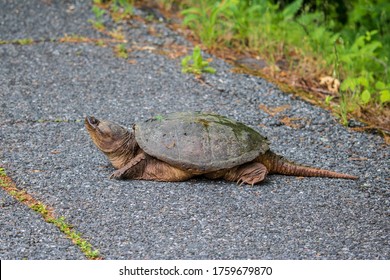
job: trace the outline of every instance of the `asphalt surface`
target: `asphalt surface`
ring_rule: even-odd
[[[190,75],[181,73],[180,58],[171,59],[166,54],[173,51],[177,45],[191,47],[190,43],[158,21],[146,22],[132,20],[122,26],[129,50],[129,59],[116,57],[111,45],[98,46],[93,43],[73,43],[45,42],[23,45],[7,43],[0,46],[0,163],[18,187],[52,208],[57,216],[63,216],[106,259],[390,259],[389,234],[390,224],[389,149],[380,136],[352,131],[340,125],[330,113],[282,92],[275,86],[257,77],[233,73],[230,65],[216,58],[210,63],[218,73],[205,75],[205,82],[201,82]],[[144,181],[119,181],[107,179],[113,169],[102,154],[94,147],[85,130],[82,121],[86,115],[109,119],[130,127],[133,123],[161,113],[198,110],[222,114],[246,123],[268,137],[273,150],[296,162],[360,176],[357,181],[325,178],[305,178],[271,175],[261,184],[250,187],[222,181],[212,181],[200,178],[178,183],[168,183]],[[107,38],[106,34],[96,31],[87,20],[94,18],[90,1],[20,1],[0,0],[0,40],[58,38],[70,33],[91,38]],[[45,222],[42,217],[0,189],[0,259],[85,259],[84,253],[53,225]],[[270,108],[289,105],[284,112],[271,116],[259,108],[262,104]],[[287,126],[280,120],[288,116],[297,127]],[[105,25],[109,28],[117,27],[105,16]]]

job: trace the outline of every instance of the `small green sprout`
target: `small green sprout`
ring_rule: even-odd
[[[128,52],[126,46],[126,44],[122,44],[124,43],[120,44],[119,44],[114,47],[114,50],[117,56],[121,58],[127,59],[128,57]]]
[[[131,15],[133,12],[133,7],[132,2],[134,1],[124,0],[114,0],[111,6],[111,7],[114,12],[118,12],[121,8],[123,9],[122,13],[125,15]]]
[[[161,115],[157,115],[153,118],[158,121],[162,121],[163,120],[163,116]]]
[[[196,46],[193,51],[192,55],[187,56],[183,58],[181,62],[182,66],[182,72],[185,73],[192,73],[196,75],[200,75],[203,73],[215,73],[216,71],[215,69],[209,66],[209,62],[208,61],[203,59],[201,52],[200,46]]]
[[[93,12],[97,21],[102,21],[102,18],[106,11],[105,10],[100,8],[96,6],[93,6],[92,8],[92,12]]]
[[[6,172],[4,168],[2,167],[0,167],[0,176],[6,176]]]
[[[105,10],[100,8],[96,6],[93,6],[92,8],[92,12],[94,13],[96,20],[90,19],[87,21],[90,22],[96,29],[101,30],[105,28],[103,22],[103,15],[104,15],[106,11]]]
[[[325,104],[328,106],[330,106],[330,103],[334,97],[335,96],[331,96],[330,95],[326,96],[325,100]]]
[[[48,210],[47,210],[45,205],[41,203],[38,202],[38,203],[33,204],[31,207],[31,209],[43,215],[44,216],[46,216],[48,214]]]

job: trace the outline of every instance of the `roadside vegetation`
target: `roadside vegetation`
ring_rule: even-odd
[[[332,110],[344,125],[355,125],[350,119],[356,119],[368,124],[365,129],[375,128],[385,133],[390,133],[390,77],[389,70],[390,48],[390,2],[383,0],[354,0],[350,1],[291,0],[160,0],[93,0],[93,11],[97,20],[91,21],[97,28],[101,27],[103,14],[108,13],[116,21],[130,18],[133,14],[133,6],[158,8],[164,14],[173,27],[182,32],[197,45],[211,53],[236,64],[239,71],[261,76],[277,84],[285,91],[294,92],[309,101]],[[185,57],[182,61],[183,71],[192,73],[213,72],[206,62],[199,59],[197,46],[192,55]],[[118,47],[117,53],[123,54]]]
[[[390,47],[390,2],[383,0],[323,1],[313,0],[305,1],[301,0],[289,1],[253,0],[242,1],[236,0],[185,0],[181,1],[169,0],[159,0],[157,5],[172,15],[180,17],[182,25],[190,29],[194,40],[201,43],[207,50],[227,59],[235,60],[241,56],[247,56],[266,62],[264,68],[255,70],[261,75],[279,84],[284,90],[286,85],[293,91],[305,91],[315,102],[332,109],[344,125],[348,125],[350,118],[358,119],[386,131],[390,131],[390,80],[389,69]]]

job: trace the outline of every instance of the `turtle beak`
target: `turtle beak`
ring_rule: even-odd
[[[99,120],[92,116],[87,116],[85,120],[85,124],[91,128],[95,130],[100,122]]]

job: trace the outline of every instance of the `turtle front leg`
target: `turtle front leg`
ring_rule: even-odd
[[[223,177],[226,180],[231,181],[235,181],[240,184],[244,183],[249,184],[253,186],[255,184],[260,182],[264,180],[268,172],[267,168],[262,164],[257,162],[251,162],[232,168],[227,171]]]
[[[146,159],[146,157],[144,153],[141,153],[136,156],[129,162],[125,165],[119,169],[115,171],[110,175],[110,179],[123,179],[127,177],[126,175],[127,171],[128,171],[134,167],[142,161]]]
[[[111,174],[110,178],[115,179],[136,179],[145,180],[168,181],[184,181],[194,176],[191,172],[185,171],[170,165],[168,163],[161,161],[146,154],[142,152],[136,156],[129,162],[121,168],[117,170]]]

